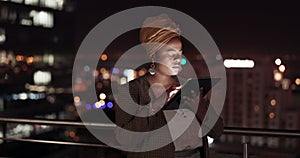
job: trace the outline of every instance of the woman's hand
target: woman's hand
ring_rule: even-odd
[[[203,91],[203,89],[200,89],[200,95],[199,93],[197,96],[193,91],[191,97],[184,96],[183,98],[186,105],[189,106],[196,115],[199,121],[200,119],[201,123],[203,123],[209,104],[209,96],[207,95],[203,97],[200,97],[201,95]],[[216,122],[212,128],[209,131],[208,135],[213,138],[216,138],[221,136],[222,135],[224,126],[222,117],[218,116],[215,112],[215,114],[210,116],[211,117],[218,117],[217,121]],[[204,124],[203,128],[207,127],[205,125]],[[197,100],[199,101],[197,104]],[[200,102],[199,99],[199,97],[200,98]],[[205,120],[204,123],[205,124]]]
[[[201,88],[200,91],[200,93],[197,93],[192,90],[191,91],[191,96],[183,96],[183,103],[189,107],[198,117],[199,119],[203,120],[203,119],[205,116],[207,109],[209,105],[209,100],[207,95],[203,97],[202,96],[201,94],[203,94],[203,88]]]

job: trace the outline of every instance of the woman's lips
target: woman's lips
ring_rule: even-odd
[[[174,66],[171,68],[176,69],[180,69],[180,66]]]

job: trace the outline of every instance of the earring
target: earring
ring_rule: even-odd
[[[155,68],[154,59],[152,57],[152,64],[150,66],[149,73],[152,75],[156,74],[155,73]]]

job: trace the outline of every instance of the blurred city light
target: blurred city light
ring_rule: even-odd
[[[32,17],[33,21],[33,24],[36,26],[42,26],[48,28],[52,28],[54,25],[54,18],[53,13],[48,12],[44,11],[40,11],[32,10],[31,12],[30,10],[29,16]]]
[[[253,68],[255,65],[254,61],[252,60],[247,59],[243,60],[239,59],[225,59],[224,62],[224,66],[227,68]]]
[[[26,93],[20,93],[19,95],[19,99],[24,100],[26,100],[28,97]]]
[[[51,66],[55,65],[54,64],[54,55],[53,54],[49,54],[48,57],[48,64]]]
[[[73,138],[74,136],[75,138],[75,133],[76,132],[73,131],[69,132],[69,136]]]
[[[23,61],[24,60],[24,56],[20,55],[17,55],[16,57],[16,61]]]
[[[111,70],[111,73],[114,74],[118,74],[119,73],[119,69],[115,67],[114,66]]]
[[[286,78],[285,77],[282,81],[282,89],[284,90],[288,90],[290,85],[290,80]]]
[[[128,70],[130,69],[124,69],[123,71],[123,75],[127,77],[128,75]]]
[[[5,30],[1,28],[0,29],[0,44],[5,42],[6,40]]]
[[[106,107],[105,101],[101,99],[99,102],[101,109],[105,109]]]
[[[146,74],[146,69],[142,68],[144,69],[139,70],[138,72],[138,76],[142,76]]]
[[[106,54],[102,54],[101,57],[101,59],[102,61],[106,61],[108,58]]]
[[[113,103],[112,102],[108,102],[107,105],[108,108],[112,108],[113,107]]]
[[[32,21],[27,19],[21,19],[20,22],[21,25],[30,26],[32,25]]]
[[[122,85],[127,83],[127,81],[126,77],[122,77],[120,80],[120,84]]]
[[[257,105],[254,106],[254,111],[257,112],[260,110],[260,107]]]
[[[52,54],[44,54],[42,58],[42,59],[45,64],[49,64],[51,66],[55,65],[54,64],[54,55]]]
[[[274,80],[277,81],[281,81],[283,77],[281,73],[276,70],[274,70],[273,74],[274,72]]]
[[[74,98],[74,102],[76,103],[80,102],[80,97],[76,96]]]
[[[86,104],[86,106],[85,106],[87,110],[91,110],[92,107],[91,104]]]
[[[96,108],[100,108],[102,106],[100,102],[97,102],[94,104]]]
[[[51,73],[47,71],[38,71],[36,72],[35,72],[33,76],[34,82],[36,85],[46,85],[51,82]]]
[[[286,68],[284,65],[280,65],[279,67],[279,71],[282,72],[283,72],[287,69]]]
[[[275,64],[279,66],[281,63],[281,59],[277,58],[275,61]]]
[[[19,3],[23,3],[23,0],[11,0],[11,2]]]
[[[106,72],[107,72],[106,68],[102,67],[101,69],[100,67],[100,73],[102,73],[102,74]]]
[[[110,78],[110,74],[107,72],[106,72],[102,74],[102,78],[105,79],[109,79]]]
[[[84,66],[84,71],[89,72],[90,71],[90,67],[87,65]]]
[[[187,62],[185,58],[182,58],[181,61],[181,65],[185,65],[186,63]]]
[[[135,71],[132,69],[128,69],[127,76],[127,80],[128,82],[134,79],[135,77]]]
[[[29,65],[33,63],[34,62],[34,58],[31,56],[26,58],[26,63]]]
[[[211,144],[214,142],[214,139],[208,136],[207,137],[208,143]]]
[[[3,138],[3,133],[4,132],[0,131],[0,137]],[[0,144],[4,143],[3,142],[2,138],[0,141]]]
[[[296,85],[300,85],[300,78],[296,78],[295,83]]]
[[[275,113],[274,112],[270,112],[269,114],[269,118],[272,119],[276,118],[275,117]]]
[[[271,105],[274,106],[276,105],[276,100],[274,99],[273,98],[270,102]]]
[[[25,3],[27,5],[38,5],[39,1],[40,0],[25,0],[24,4]]]
[[[102,93],[99,95],[99,97],[102,101],[103,100],[106,98],[106,94]]]
[[[93,72],[93,76],[96,77],[99,75],[99,71],[98,70],[94,70]]]
[[[104,105],[101,105],[101,109],[105,109],[106,108],[106,104],[102,104]]]
[[[105,103],[105,101],[101,99],[99,102],[102,107]]]

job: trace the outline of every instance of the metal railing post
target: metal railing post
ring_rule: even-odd
[[[248,137],[246,136],[242,136],[243,150],[243,158],[248,158]]]

